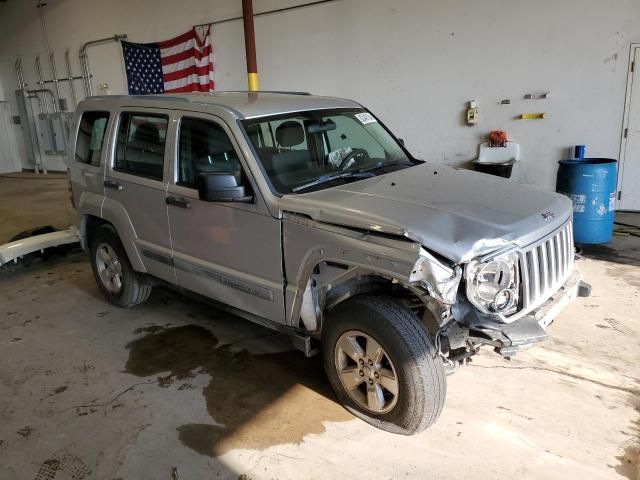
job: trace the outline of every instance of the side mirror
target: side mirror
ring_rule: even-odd
[[[405,142],[403,138],[399,138],[397,139],[399,143],[403,146],[405,146]]]
[[[253,196],[247,193],[247,189],[241,182],[236,175],[224,172],[214,172],[212,173],[200,173],[198,177],[198,190],[200,200],[211,202],[240,202],[249,203],[253,201]]]

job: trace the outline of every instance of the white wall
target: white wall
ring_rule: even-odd
[[[491,129],[504,129],[522,144],[522,180],[553,189],[558,159],[565,157],[568,148],[577,143],[587,144],[589,155],[618,158],[630,43],[640,41],[640,3],[636,0],[448,0],[344,0],[255,19],[261,89],[290,89],[355,98],[375,111],[405,142],[415,155],[432,161],[461,166],[477,154],[477,145]],[[241,0],[114,0],[107,2],[80,0],[49,0],[46,12],[50,42],[56,53],[58,72],[64,72],[64,50],[71,47],[75,71],[78,75],[77,50],[84,41],[126,32],[132,41],[146,42],[163,40],[187,30],[192,24],[239,15]],[[34,0],[0,3],[0,30],[5,34],[0,49],[0,83],[11,102],[16,83],[12,63],[22,54],[28,83],[35,83],[34,56],[39,53],[46,60]],[[217,89],[246,89],[242,22],[231,22],[214,27]],[[90,51],[95,92],[99,84],[108,83],[112,93],[124,93],[125,87],[119,45],[109,44]],[[477,99],[480,109],[480,126],[465,127],[461,121],[467,100]],[[255,12],[297,4],[304,0],[254,0]],[[544,120],[515,120],[516,115],[526,112],[546,112],[552,116]],[[524,93],[550,91],[549,100],[524,101]],[[510,106],[497,105],[502,98],[511,98]]]

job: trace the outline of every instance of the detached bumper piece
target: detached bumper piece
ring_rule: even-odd
[[[495,351],[506,358],[510,358],[525,346],[541,342],[549,338],[546,329],[555,319],[562,310],[577,297],[586,297],[590,295],[591,286],[583,281],[576,272],[571,276],[567,282],[542,305],[524,317],[512,323],[503,323],[491,321],[477,321],[468,328],[470,337],[475,337],[479,340],[489,339],[489,343],[495,346]]]
[[[520,321],[503,327],[501,333],[503,338],[501,340],[502,346],[495,348],[495,351],[504,357],[509,358],[516,354],[523,346],[545,341],[549,337],[546,332],[534,318],[525,318]]]
[[[543,327],[533,318],[528,316],[511,324],[499,324],[475,325],[469,332],[470,337],[481,342],[485,339],[488,339],[490,344],[495,346],[495,351],[504,357],[509,358],[515,355],[522,347],[545,341],[549,336]]]
[[[16,262],[20,258],[31,253],[38,252],[43,252],[45,249],[79,242],[79,237],[75,228],[62,231],[53,231],[48,233],[38,234],[0,245],[0,266],[12,261]]]

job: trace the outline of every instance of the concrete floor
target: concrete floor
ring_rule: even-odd
[[[549,329],[553,339],[506,362],[488,350],[449,379],[448,400],[441,418],[431,430],[410,438],[383,433],[355,419],[337,405],[325,381],[317,358],[307,359],[290,349],[286,338],[163,289],[156,289],[147,303],[127,311],[112,306],[101,297],[84,254],[78,252],[0,271],[0,479],[67,479],[319,479],[330,478],[375,479],[542,478],[637,479],[634,452],[640,445],[640,243],[636,236],[617,237],[612,245],[587,250],[578,267],[593,286],[593,296],[573,303]],[[0,242],[23,229],[44,224],[64,225],[66,180],[0,179]]]

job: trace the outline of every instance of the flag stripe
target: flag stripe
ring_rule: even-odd
[[[164,75],[174,72],[185,69],[189,67],[194,65],[193,61],[191,59],[188,59],[161,67]],[[200,62],[195,62],[195,67],[199,69],[210,69],[211,65],[208,58]],[[205,72],[201,74],[205,74]]]
[[[178,80],[169,81],[164,83],[164,87],[165,91],[168,91],[177,88],[185,86],[191,84],[200,84],[208,86],[211,80],[209,76],[205,75],[200,76],[193,74]]]
[[[167,65],[187,59],[191,58],[195,58],[198,60],[209,57],[212,52],[211,46],[207,46],[204,50],[200,51],[194,48],[192,48],[171,54],[163,54],[161,49],[162,63],[163,66]]]
[[[161,56],[165,57],[173,55],[178,54],[186,50],[195,49],[196,45],[193,39],[190,40],[168,48],[161,48]]]
[[[194,64],[188,67],[183,69],[168,73],[164,72],[163,74],[163,78],[165,85],[169,82],[181,79],[187,76],[194,75],[205,77],[208,79],[209,70],[210,70],[208,66],[202,67],[196,67]]]
[[[161,49],[166,49],[184,42],[194,39],[195,30],[190,30],[178,36],[168,40],[157,43]]]
[[[191,83],[181,87],[177,87],[172,89],[166,89],[164,93],[185,93],[194,91],[207,92],[211,91],[213,88],[213,82],[211,82],[210,85],[205,85],[198,83]]]

